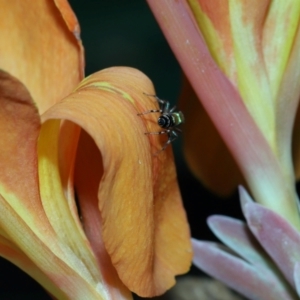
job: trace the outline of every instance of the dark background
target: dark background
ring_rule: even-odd
[[[137,68],[144,72],[154,83],[157,95],[163,99],[167,99],[171,102],[175,103],[180,91],[181,83],[181,70],[145,1],[141,0],[69,0],[79,20],[81,26],[83,43],[85,47],[86,61],[86,75],[111,66],[128,66]],[[182,137],[174,143],[178,178],[193,237],[201,239],[215,239],[208,229],[205,220],[210,214],[223,214],[241,218],[238,202],[237,195],[229,199],[220,199],[209,192],[192,176],[185,164],[181,150]],[[5,260],[1,259],[0,264],[1,268],[0,277],[0,299],[50,299],[43,289],[28,276]],[[200,276],[200,272],[192,267],[191,274]],[[201,143],[206,141],[196,141]]]

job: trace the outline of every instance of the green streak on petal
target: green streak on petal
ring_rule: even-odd
[[[129,101],[133,104],[134,104],[134,99],[127,93],[123,91],[125,90],[120,89],[113,85],[109,83],[104,81],[98,82],[93,81],[95,82],[88,83],[90,79],[90,76],[89,76],[81,82],[81,83],[76,90],[79,90],[80,88],[89,87],[94,87],[110,92],[120,95],[125,99]]]
[[[270,5],[264,26],[262,40],[263,52],[273,97],[276,98],[280,85],[291,51],[299,22],[300,12],[300,0],[273,0]]]
[[[124,99],[128,100],[132,103],[134,104],[134,101],[129,94],[120,89],[119,89],[112,85],[108,83],[104,82],[100,82],[98,83],[94,83],[90,86],[94,86],[101,89],[105,90],[110,91],[116,94],[121,94]]]

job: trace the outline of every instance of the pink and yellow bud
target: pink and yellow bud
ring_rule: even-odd
[[[299,82],[300,78],[300,32],[299,28],[300,2],[295,0],[285,1],[242,1],[230,0],[226,1],[182,0],[176,1],[162,0],[158,5],[155,1],[147,0],[180,63],[193,89],[204,108],[195,101],[190,101],[189,97],[194,97],[192,92],[187,92],[183,97],[182,105],[187,110],[185,131],[187,132],[186,156],[195,173],[206,185],[222,194],[227,194],[244,181],[237,172],[232,158],[226,151],[217,152],[225,148],[214,128],[215,126],[238,165],[256,201],[264,204],[282,215],[300,229],[300,221],[297,209],[297,198],[294,187],[295,177],[291,153],[292,131],[300,94]],[[195,121],[200,126],[208,124],[209,131],[196,129]],[[208,113],[214,125],[208,122],[204,110]],[[214,162],[211,153],[217,153],[218,158]],[[202,162],[208,156],[210,164]],[[295,163],[298,170],[299,159]]]

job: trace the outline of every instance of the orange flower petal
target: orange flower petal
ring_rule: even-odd
[[[78,199],[83,227],[95,254],[98,259],[98,263],[104,280],[110,287],[119,287],[117,288],[110,289],[111,297],[114,299],[118,299],[119,295],[122,294],[124,298],[129,299],[131,295],[130,291],[123,284],[120,280],[118,275],[105,248],[101,232],[102,226],[102,221],[98,206],[98,199],[97,195],[100,181],[103,174],[103,168],[101,155],[97,146],[92,138],[83,130],[81,132],[76,159],[75,179],[76,193]]]
[[[17,80],[5,72],[0,71],[0,138],[1,142],[0,161],[0,194],[3,196],[15,207],[19,206],[24,208],[24,217],[29,223],[33,224],[38,221],[38,214],[32,220],[26,213],[27,210],[33,209],[43,211],[39,199],[36,147],[40,126],[40,118],[37,110],[26,88]],[[26,185],[21,184],[24,180],[26,177]],[[27,198],[27,203],[21,200]]]
[[[14,241],[17,245],[49,278],[48,282],[45,282],[46,277],[43,277],[38,280],[46,288],[51,288],[53,284],[58,288],[48,291],[59,299],[83,299],[86,297],[91,297],[88,299],[98,299],[105,294],[106,291],[101,290],[99,285],[93,282],[82,279],[86,272],[84,264],[73,256],[68,246],[54,238],[50,239],[48,231],[43,233],[49,237],[45,244],[18,215],[19,211],[15,210],[8,202],[6,198],[4,199],[0,194],[0,212],[3,218],[0,218],[0,225]],[[29,270],[29,274],[33,274],[35,270]],[[74,259],[77,264],[77,268],[74,268]],[[41,232],[41,228],[37,227],[37,231]],[[54,247],[58,251],[52,251]]]
[[[246,185],[242,175],[237,165],[227,147],[221,138],[215,127],[186,79],[185,79],[184,87],[180,98],[181,106],[185,116],[184,133],[184,151],[187,162],[190,168],[197,178],[208,188],[220,196],[226,197],[233,193],[233,192],[239,184]]]
[[[96,299],[99,295],[95,287],[81,279],[82,274],[72,266],[76,264],[81,266],[80,271],[82,271],[82,263],[70,250],[70,246],[59,240],[49,222],[40,199],[37,169],[37,143],[40,126],[40,118],[37,110],[26,88],[16,79],[1,70],[0,75],[0,137],[1,141],[0,162],[0,232],[3,237],[12,241],[34,265],[42,271],[47,276],[42,276],[37,280],[56,297],[60,299],[66,299],[67,295],[74,299],[80,299],[83,294],[94,295]],[[37,279],[36,267],[32,266],[34,268],[26,271]],[[26,257],[23,261],[18,263],[18,259],[13,261],[22,267],[22,263],[26,264]],[[0,249],[0,253],[7,257],[4,251]],[[53,284],[57,287],[52,290]]]
[[[47,111],[42,117],[44,121],[51,119],[64,119],[72,121],[82,127],[94,140],[102,155],[103,172],[98,193],[99,205],[102,219],[104,243],[120,278],[129,289],[142,296],[153,296],[162,293],[174,284],[174,276],[186,272],[189,268],[192,256],[189,231],[185,213],[181,202],[172,155],[171,147],[155,156],[154,153],[161,149],[163,141],[155,135],[145,136],[145,132],[161,130],[157,124],[157,115],[153,114],[138,117],[136,113],[159,107],[156,101],[142,93],[153,94],[153,87],[148,78],[138,71],[130,68],[110,68],[94,74],[83,81],[77,91]]]
[[[38,106],[40,114],[63,97],[70,93],[82,78],[83,74],[83,51],[79,35],[79,26],[75,16],[68,5],[66,1],[46,1],[48,0],[35,1],[25,0],[20,2],[15,0],[11,1],[0,0],[0,68],[7,71],[24,83],[32,95]]]
[[[96,261],[86,237],[82,229],[77,213],[75,215],[72,209],[76,205],[66,201],[61,184],[58,163],[58,139],[60,126],[60,122],[56,120],[44,123],[41,130],[38,143],[39,171],[39,179],[41,199],[44,210],[51,225],[55,232],[57,239],[61,242],[67,245],[70,250],[68,254],[70,263],[74,269],[81,269],[82,277],[91,282],[99,280],[101,276],[96,266]]]

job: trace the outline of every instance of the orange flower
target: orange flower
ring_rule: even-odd
[[[162,293],[174,284],[174,276],[188,271],[192,256],[187,223],[178,188],[171,147],[157,156],[152,156],[161,146],[161,140],[154,136],[145,136],[144,131],[158,131],[155,115],[140,117],[136,114],[158,105],[143,93],[154,94],[152,83],[144,74],[132,68],[110,68],[91,75],[80,83],[83,76],[83,52],[79,36],[79,28],[76,18],[65,0],[31,2],[26,0],[21,3],[2,1],[0,16],[0,35],[3,41],[0,45],[0,66],[4,71],[0,71],[0,136],[1,140],[0,163],[0,255],[14,263],[34,278],[57,299],[131,299],[130,290],[142,296],[153,296]]]

